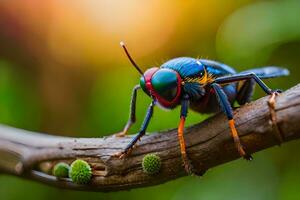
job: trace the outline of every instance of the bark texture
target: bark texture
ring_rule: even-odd
[[[186,175],[182,163],[176,129],[162,132],[149,134],[143,137],[131,154],[123,160],[112,155],[125,148],[132,136],[121,138],[113,136],[101,138],[73,138],[54,136],[32,132],[1,125],[0,130],[0,171],[22,177],[46,183],[58,187],[79,190],[114,191],[159,184]],[[300,138],[300,84],[277,96],[273,118],[276,118],[277,124],[272,123],[270,110],[267,104],[269,97],[265,97],[236,109],[234,113],[237,128],[243,144],[249,153],[253,153],[279,144],[277,137],[282,136],[284,142]],[[206,170],[223,163],[238,159],[239,155],[230,134],[226,117],[221,113],[200,123],[185,129],[185,136],[188,154],[197,173],[201,174]],[[76,158],[84,159],[92,166],[93,176],[89,185],[76,185],[69,179],[58,179],[50,174],[54,164],[60,161],[71,163]],[[141,162],[144,156],[149,153],[155,153],[161,157],[162,163],[160,172],[153,176],[148,175],[143,172]]]

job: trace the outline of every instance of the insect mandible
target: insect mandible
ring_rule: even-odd
[[[186,147],[184,137],[184,126],[189,107],[193,110],[202,113],[215,113],[223,111],[227,118],[232,137],[238,152],[240,156],[248,160],[252,159],[251,155],[247,153],[244,147],[241,143],[235,124],[232,108],[233,103],[236,101],[241,105],[250,102],[254,89],[255,84],[258,84],[266,94],[271,95],[269,103],[274,104],[275,95],[281,90],[271,90],[261,79],[273,78],[288,75],[289,71],[284,68],[270,66],[252,69],[241,72],[236,72],[232,67],[215,61],[203,59],[196,59],[188,57],[181,57],[172,59],[166,62],[159,67],[153,67],[143,72],[130,55],[124,43],[120,43],[131,63],[141,75],[140,83],[133,88],[131,100],[129,120],[121,133],[116,136],[124,136],[132,125],[136,120],[136,114],[135,116],[137,91],[141,89],[152,99],[143,122],[140,130],[123,151],[116,154],[121,158],[129,154],[137,142],[146,132],[147,127],[153,114],[154,106],[158,105],[168,109],[172,109],[179,105],[181,106],[180,119],[178,130],[178,136],[182,158],[185,170],[189,173],[193,173],[193,168],[186,151]]]

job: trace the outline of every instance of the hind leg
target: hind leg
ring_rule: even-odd
[[[283,136],[277,124],[277,119],[276,115],[275,106],[276,100],[275,102],[276,96],[282,91],[278,91],[273,93],[272,94],[268,102],[268,104],[271,116],[271,120],[274,128],[275,128],[275,130],[274,134],[278,142],[278,146],[279,145],[283,142]]]
[[[255,73],[251,72],[250,73],[240,74],[236,74],[231,76],[225,77],[221,77],[216,79],[215,82],[216,83],[222,84],[234,82],[244,81],[248,81],[252,80],[256,82],[263,90],[263,91],[271,96],[268,102],[268,104],[271,114],[271,119],[273,124],[276,129],[278,129],[275,113],[275,97],[282,91],[280,90],[273,90],[268,87]],[[279,144],[282,143],[283,139],[282,134],[281,136],[280,131],[275,131],[277,132],[275,135],[276,139],[278,140]],[[247,100],[247,95],[240,95],[244,97],[243,100]]]
[[[242,81],[238,82],[238,86],[237,91],[238,91],[236,99],[239,104],[242,105],[243,105],[251,101],[251,97],[252,98],[255,86],[255,81],[252,79],[244,81]],[[276,131],[275,130],[274,135],[279,144],[281,144],[283,141],[283,137],[277,125],[277,122],[275,109],[276,97],[280,91],[277,91],[272,93],[270,98],[268,102],[268,104],[271,116],[271,120],[274,127]]]

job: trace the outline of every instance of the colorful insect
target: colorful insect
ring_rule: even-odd
[[[248,160],[252,159],[251,155],[246,152],[241,142],[236,129],[233,115],[232,106],[235,101],[242,105],[250,101],[253,94],[255,83],[259,85],[267,95],[271,95],[270,103],[274,104],[275,95],[281,90],[271,90],[261,79],[273,78],[281,76],[285,76],[290,73],[287,69],[276,67],[267,67],[252,69],[241,72],[237,72],[232,68],[224,64],[215,61],[203,59],[197,59],[186,57],[181,57],[172,59],[161,65],[160,68],[156,67],[150,68],[144,73],[133,60],[123,42],[120,43],[131,63],[141,75],[140,84],[134,87],[132,93],[130,109],[130,117],[123,131],[117,136],[124,136],[132,125],[137,120],[135,115],[137,91],[141,88],[152,100],[148,108],[144,121],[138,134],[132,140],[123,151],[117,154],[122,158],[130,152],[135,144],[146,132],[147,127],[152,116],[155,105],[159,105],[165,108],[172,109],[181,104],[180,122],[178,128],[178,137],[180,145],[181,153],[185,169],[188,173],[192,173],[192,166],[187,155],[183,132],[189,106],[194,110],[200,113],[215,113],[223,111],[227,117],[232,137],[238,152],[241,156]]]

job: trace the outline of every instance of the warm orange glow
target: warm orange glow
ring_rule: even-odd
[[[143,1],[114,1],[107,0],[103,1],[76,1],[71,5],[68,3],[57,3],[55,13],[52,17],[52,23],[50,24],[49,41],[49,45],[53,55],[60,60],[69,57],[68,61],[80,58],[84,58],[96,65],[99,61],[99,56],[104,55],[103,58],[109,60],[114,59],[116,52],[120,52],[119,44],[120,40],[125,40],[135,52],[135,56],[147,55],[148,54],[162,45],[168,40],[169,36],[173,33],[178,12],[174,6],[158,1],[153,1],[149,2]]]

